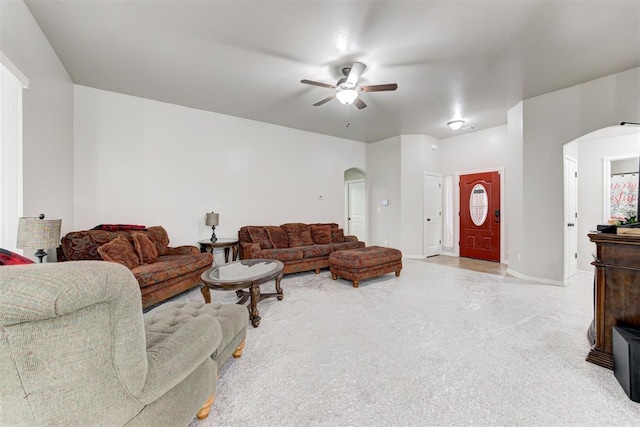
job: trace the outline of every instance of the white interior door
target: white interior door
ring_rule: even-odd
[[[442,245],[442,178],[439,176],[425,174],[424,181],[424,256],[427,257],[437,255],[441,253]]]
[[[574,159],[564,158],[564,169],[565,177],[564,181],[565,191],[565,248],[564,279],[568,278],[577,272],[578,238],[577,232],[578,224],[577,201],[577,163]]]
[[[351,235],[357,236],[359,241],[365,241],[365,230],[366,226],[365,221],[365,180],[347,181],[348,215],[347,220],[348,234]]]

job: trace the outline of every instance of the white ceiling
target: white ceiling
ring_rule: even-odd
[[[456,135],[445,124],[459,115],[477,130],[506,123],[506,111],[520,100],[640,66],[640,0],[552,1],[479,0],[471,1],[307,1],[257,0],[253,1],[135,0],[25,0],[74,82],[78,84],[330,135],[370,142],[401,134],[424,134],[444,138]],[[358,60],[368,65],[359,84],[398,83],[398,91],[361,94],[369,108],[361,110],[332,101],[318,108],[311,105],[332,93],[328,89],[300,84],[302,78],[335,84],[341,67]]]

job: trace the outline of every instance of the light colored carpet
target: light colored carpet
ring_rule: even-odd
[[[617,426],[640,425],[640,404],[630,401],[610,371],[584,361],[589,349],[586,333],[592,314],[592,276],[581,273],[565,288],[530,283],[522,280],[407,260],[400,279],[391,274],[363,282],[357,290],[346,280],[332,281],[328,271],[295,274],[283,278],[284,300],[269,299],[258,304],[262,321],[258,328],[248,327],[247,345],[242,358],[229,361],[221,371],[216,400],[209,417],[203,421],[193,420],[191,427],[220,426],[378,426],[468,425]],[[235,302],[234,292],[211,292],[215,302]],[[200,293],[197,289],[179,298],[200,300]],[[263,292],[272,291],[272,284],[264,284]]]

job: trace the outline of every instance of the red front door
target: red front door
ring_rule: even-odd
[[[464,175],[460,175],[460,256],[500,262],[500,176],[497,171],[492,172]]]

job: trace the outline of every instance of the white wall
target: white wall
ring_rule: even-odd
[[[523,235],[524,223],[523,200],[524,196],[522,192],[523,184],[523,102],[520,102],[510,109],[507,114],[508,131],[507,160],[505,187],[506,213],[505,217],[508,249],[507,256],[510,272],[521,270],[523,248],[525,244]]]
[[[622,121],[636,121],[640,114],[640,67],[630,70],[529,99],[523,101],[523,178],[521,191],[523,195],[523,223],[516,226],[521,230],[509,230],[510,235],[522,232],[522,239],[515,245],[521,250],[522,262],[509,267],[520,274],[545,280],[555,283],[563,283],[563,144],[598,129],[617,124]]]
[[[366,164],[369,205],[369,222],[368,245],[378,245],[402,249],[401,228],[401,174],[400,170],[401,164],[401,137],[398,136],[366,145]],[[382,200],[389,200],[389,206],[382,206]]]
[[[212,230],[204,225],[204,213],[214,211],[220,213],[220,224],[216,229],[217,237],[235,237],[239,228],[244,225],[276,225],[287,222],[344,222],[344,171],[352,167],[365,170],[365,143],[357,142],[179,106],[75,85],[75,229],[86,229],[101,223],[130,223],[148,225],[163,225],[168,231],[172,245],[193,244],[198,240],[210,236]]]
[[[640,153],[640,132],[635,134],[612,137],[582,140],[577,143],[579,155],[578,160],[578,210],[579,214],[578,229],[578,269],[592,271],[593,267],[589,264],[593,261],[592,254],[595,249],[595,245],[589,241],[587,235],[591,230],[595,230],[597,224],[607,224],[603,221],[608,215],[604,210],[604,177],[603,158],[613,157],[636,156]],[[637,161],[634,166],[637,170]]]
[[[401,248],[405,257],[424,258],[424,201],[424,172],[431,172],[439,173],[440,169],[439,153],[437,149],[439,143],[438,139],[424,135],[401,135],[400,139],[401,161],[400,175],[401,191]]]
[[[453,175],[468,171],[504,168],[508,161],[508,134],[507,125],[462,134],[441,140],[439,144],[440,165],[443,175]]]
[[[24,198],[23,213],[27,216],[36,216],[41,213],[51,217],[62,218],[62,233],[73,230],[73,87],[71,79],[23,1],[0,1],[0,49],[20,70],[29,79],[30,87],[23,92],[23,130]],[[31,256],[31,251],[26,250],[24,255]],[[55,251],[49,251],[53,260]]]

